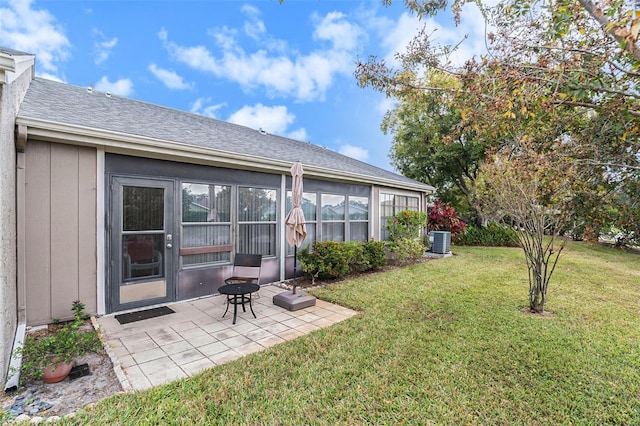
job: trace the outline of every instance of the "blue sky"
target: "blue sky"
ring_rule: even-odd
[[[167,1],[58,1],[0,0],[0,46],[36,54],[36,75],[177,109],[196,113],[313,143],[392,171],[388,156],[392,137],[382,133],[379,126],[385,112],[394,102],[370,89],[359,89],[354,76],[355,60],[373,54],[393,62],[394,52],[403,51],[408,42],[424,24],[439,43],[456,43],[469,34],[458,55],[463,58],[482,51],[484,29],[478,11],[471,5],[465,11],[461,25],[457,29],[447,17],[419,20],[408,13],[401,0],[396,0],[392,6],[384,7],[380,0],[363,1],[287,0],[282,4],[275,0],[253,1]]]

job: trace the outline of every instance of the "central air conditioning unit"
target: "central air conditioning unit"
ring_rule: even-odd
[[[431,231],[431,235],[433,240],[431,247],[431,252],[442,254],[450,253],[451,233],[448,231]]]

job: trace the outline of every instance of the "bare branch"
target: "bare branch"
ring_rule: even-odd
[[[636,44],[637,40],[633,36],[629,30],[621,26],[611,22],[590,0],[577,0],[595,21],[599,24],[604,32],[615,39],[620,45],[624,47],[624,50],[633,56],[638,61],[640,61],[640,50]]]

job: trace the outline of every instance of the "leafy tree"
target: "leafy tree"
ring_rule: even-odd
[[[474,138],[474,132],[470,131],[449,140],[449,136],[460,122],[460,113],[457,107],[450,102],[450,96],[444,92],[413,91],[402,95],[399,102],[394,109],[386,114],[381,127],[385,134],[390,133],[394,135],[390,156],[393,164],[403,175],[432,185],[437,189],[437,197],[475,219],[480,226],[484,222],[475,200],[475,182],[488,145]],[[441,73],[435,73],[428,78],[441,81],[448,80],[452,86],[457,84],[456,80]]]
[[[450,135],[450,141],[467,134],[471,128],[480,142],[495,146],[496,141],[514,139],[519,119],[535,119],[543,125],[538,133],[552,131],[556,134],[563,130],[565,139],[570,139],[573,160],[596,171],[626,175],[622,181],[637,180],[640,125],[640,95],[637,90],[640,62],[638,39],[640,23],[629,2],[618,0],[598,3],[582,0],[508,0],[491,9],[484,8],[481,1],[455,0],[450,7],[458,21],[464,3],[476,3],[483,11],[488,28],[492,29],[487,35],[488,54],[470,60],[460,67],[447,62],[447,55],[456,47],[434,45],[426,28],[417,34],[406,53],[397,56],[402,66],[394,70],[374,56],[358,63],[356,74],[359,84],[373,88],[400,99],[416,91],[447,95],[450,103],[458,108],[462,120]],[[446,1],[404,1],[418,16],[433,15],[448,7]],[[422,78],[422,69],[429,75],[436,70],[456,78],[459,84]],[[567,113],[560,121],[557,116],[546,117],[548,110],[561,109]]]
[[[414,92],[447,93],[447,107],[456,107],[461,119],[445,140],[450,143],[472,131],[477,142],[492,147],[494,153],[483,166],[483,197],[493,196],[496,217],[513,220],[517,229],[529,229],[521,235],[530,273],[530,301],[533,310],[543,310],[546,297],[546,289],[560,252],[554,245],[556,234],[572,220],[584,222],[594,236],[616,211],[632,212],[638,207],[630,201],[640,198],[640,94],[637,89],[640,64],[638,41],[640,20],[628,1],[616,0],[596,3],[586,0],[506,0],[491,8],[485,8],[481,1],[455,0],[449,4],[443,0],[405,1],[406,6],[420,17],[435,14],[450,7],[457,23],[464,4],[475,3],[481,8],[487,24],[487,55],[472,58],[459,67],[448,61],[447,56],[456,46],[436,46],[426,28],[418,33],[404,54],[398,55],[400,69],[394,69],[374,56],[358,63],[356,74],[359,83],[400,99]],[[459,85],[443,84],[423,77],[437,71],[454,77]],[[615,218],[629,223],[629,212]],[[551,244],[542,242],[545,232],[550,233]]]

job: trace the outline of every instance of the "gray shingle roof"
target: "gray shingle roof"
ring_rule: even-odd
[[[355,173],[375,178],[422,186],[427,191],[430,187],[400,175],[351,158],[313,144],[270,134],[265,134],[250,128],[190,113],[117,96],[108,96],[104,93],[36,77],[31,83],[19,110],[18,117],[40,119],[60,123],[123,133],[240,154],[287,162],[301,161],[306,164],[340,172]]]
[[[34,55],[24,52],[23,52],[16,50],[3,47],[0,46],[0,53],[4,54],[8,56],[32,56]]]

